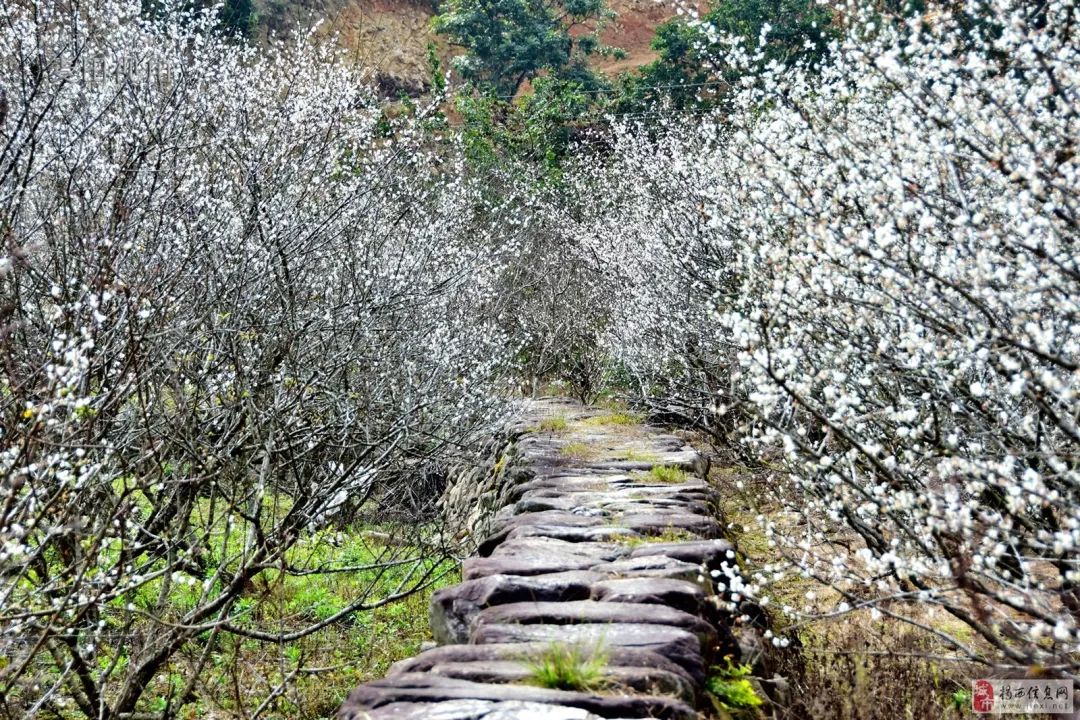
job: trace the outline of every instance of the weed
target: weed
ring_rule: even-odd
[[[430,635],[426,610],[433,591],[460,579],[453,561],[424,556],[423,548],[388,543],[398,529],[394,525],[367,525],[321,530],[296,543],[285,555],[290,565],[301,569],[357,565],[356,571],[295,576],[270,567],[253,577],[249,591],[233,604],[235,624],[255,629],[268,626],[288,631],[335,616],[364,592],[383,598],[409,586],[411,576],[428,576],[434,584],[402,599],[370,611],[355,613],[314,634],[276,648],[227,633],[202,633],[180,649],[179,656],[194,664],[208,657],[195,691],[174,713],[179,720],[211,716],[239,716],[265,699],[266,685],[287,682],[288,692],[274,702],[276,717],[310,720],[332,716],[350,687],[363,680],[382,676],[393,662],[415,654]],[[218,593],[219,587],[159,578],[121,595],[101,613],[103,622],[116,627],[132,621],[127,606],[158,612],[167,619],[179,619],[199,602],[203,592]],[[209,567],[233,568],[244,541],[241,533],[228,534],[225,520],[214,515],[208,501],[200,498],[193,516],[200,532],[216,532],[222,539],[204,559]],[[148,681],[146,698],[139,711],[160,713],[162,699],[174,699],[181,684],[165,672]],[[105,651],[98,656],[96,670],[111,677],[127,672],[129,658]],[[288,511],[289,501],[275,498],[265,503],[265,512],[279,517]],[[129,491],[120,479],[118,492],[127,492],[138,503],[141,491]],[[110,547],[101,552],[115,555],[119,551]],[[316,674],[300,668],[321,668]]]
[[[553,642],[536,657],[527,661],[530,671],[530,682],[543,688],[582,691],[595,689],[602,684],[603,672],[608,660],[608,653],[599,646],[589,647],[576,644],[564,644]]]
[[[706,684],[709,692],[720,708],[726,711],[742,711],[751,710],[761,705],[762,701],[747,678],[751,672],[751,666],[746,664],[735,665],[729,656],[725,658],[726,667],[713,667],[714,674],[709,677]]]
[[[629,412],[629,405],[624,399],[614,394],[609,390],[604,390],[593,404],[596,407],[617,412]]]
[[[587,444],[582,442],[571,442],[560,449],[560,454],[567,459],[584,460],[592,458],[595,454],[595,449]]]
[[[566,418],[561,416],[544,419],[539,425],[539,431],[544,432],[562,433],[568,429],[568,422]]]
[[[806,672],[800,682],[799,695],[790,711],[796,717],[835,720],[890,720],[896,718],[946,718],[969,717],[971,701],[968,689],[971,677],[979,677],[979,667],[963,663],[941,666],[931,660],[899,651],[896,656],[863,654],[857,650],[807,652]],[[872,634],[861,627],[851,640],[861,642],[863,648]],[[889,698],[888,702],[881,702],[880,698]]]
[[[686,482],[689,478],[689,474],[685,471],[679,468],[672,466],[659,465],[654,467],[649,470],[648,474],[652,479],[660,482],[674,484]]]
[[[592,417],[582,420],[581,424],[589,426],[633,426],[642,424],[643,418],[639,415],[633,413],[618,411]]]
[[[348,605],[348,598],[341,597],[326,583],[312,582],[296,588],[295,593],[286,605],[287,611],[292,615],[304,619],[322,621],[332,617]]]

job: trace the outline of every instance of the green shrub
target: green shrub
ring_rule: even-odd
[[[751,672],[751,667],[745,664],[739,665],[732,663],[730,657],[725,657],[726,668],[713,667],[714,674],[708,678],[706,685],[715,702],[724,710],[749,710],[760,706],[762,702],[747,677]]]

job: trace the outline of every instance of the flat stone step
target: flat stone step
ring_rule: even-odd
[[[589,599],[593,585],[603,580],[605,576],[587,571],[572,571],[535,576],[491,575],[438,590],[433,595],[430,606],[430,622],[434,639],[441,644],[468,642],[472,624],[482,609],[500,604],[530,601],[567,601]]]
[[[707,597],[702,587],[696,583],[683,580],[659,578],[624,578],[599,581],[591,586],[592,599],[603,602],[638,603],[665,605],[699,616],[703,615]]]
[[[620,489],[635,481],[630,475],[623,473],[576,473],[570,474],[554,474],[538,476],[518,484],[509,490],[508,496],[510,501],[514,502],[534,493],[552,493],[556,495],[571,492],[600,492],[613,489]]]
[[[520,556],[529,553],[544,553],[569,554],[587,557],[600,562],[615,560],[629,555],[630,548],[616,543],[591,541],[571,542],[549,537],[534,537],[530,538],[507,539],[494,550],[490,557]]]
[[[650,497],[640,493],[586,493],[566,495],[558,497],[529,497],[512,505],[515,513],[521,514],[551,510],[563,510],[575,513],[588,510],[604,511],[605,515],[621,512],[625,512],[631,508],[646,510],[653,508],[666,508],[680,510],[685,512],[704,513],[708,512],[708,506],[704,500],[670,496],[654,495]]]
[[[698,716],[688,704],[674,698],[650,695],[609,695],[547,689],[529,686],[479,683],[427,673],[403,673],[360,685],[351,692],[339,716],[339,720],[364,720],[381,708],[388,708],[379,718],[418,717],[443,717],[439,714],[416,715],[422,710],[414,706],[421,703],[440,704],[449,701],[525,702],[581,709],[602,718],[660,718],[670,720],[692,720]],[[413,707],[398,709],[387,706],[410,703]],[[428,713],[439,713],[439,708],[430,708]],[[413,715],[401,715],[402,710]]]
[[[708,516],[674,511],[665,513],[661,508],[647,512],[626,513],[615,518],[612,522],[644,535],[662,535],[674,531],[682,531],[706,538],[716,538],[721,536],[722,529],[716,520]]]
[[[674,467],[689,473],[703,473],[705,463],[702,457],[695,451],[691,449],[652,453],[648,460],[622,459],[616,458],[608,460],[587,460],[577,465],[579,467],[626,472],[635,471],[649,471],[654,467],[661,466]]]
[[[734,564],[735,560],[734,546],[725,539],[712,539],[709,540],[655,543],[647,543],[634,547],[630,553],[630,558],[635,558],[660,555],[706,567],[708,569],[719,569],[723,563]]]
[[[590,687],[589,692],[612,693],[622,693],[631,692],[652,695],[665,695],[675,697],[687,702],[693,702],[695,698],[694,684],[690,679],[677,674],[648,667],[621,666],[608,663],[599,669],[595,687]],[[438,675],[487,684],[533,684],[538,660],[503,660],[501,661],[447,662],[433,665],[425,671]]]
[[[441,646],[425,651],[414,657],[400,661],[392,666],[388,675],[412,672],[425,672],[439,665],[464,663],[509,662],[520,662],[537,659],[550,649],[550,643],[509,643],[476,645],[466,644]],[[657,670],[677,676],[687,683],[693,683],[691,676],[682,667],[653,651],[641,648],[612,646],[605,649],[608,664],[621,667],[637,667]]]
[[[691,581],[695,581],[702,573],[701,566],[662,555],[649,555],[621,559],[592,566],[591,570],[595,572],[618,577],[641,578],[667,578]]]
[[[585,600],[564,602],[524,602],[494,606],[481,611],[476,621],[476,627],[492,624],[507,624],[530,625],[536,624],[565,625],[606,623],[653,624],[678,628],[696,634],[703,645],[713,644],[717,634],[712,625],[699,617],[664,605],[649,605],[637,603],[620,603]]]
[[[571,527],[552,525],[527,525],[520,527],[516,527],[506,535],[506,540],[529,537],[544,537],[571,542],[599,542],[626,541],[631,539],[645,537],[627,528],[607,526],[589,527]]]
[[[637,623],[587,623],[574,625],[547,625],[487,624],[479,626],[473,631],[472,642],[476,644],[538,642],[578,645],[585,647],[631,647],[653,651],[683,667],[697,681],[704,681],[705,671],[700,640],[692,632],[668,626]]]
[[[582,484],[581,489],[575,487],[579,481],[574,479],[575,486],[567,487],[557,479],[545,479],[531,481],[526,489],[521,490],[517,498],[518,502],[537,500],[557,500],[561,498],[572,498],[587,501],[604,498],[633,499],[682,499],[698,501],[708,500],[715,497],[714,491],[702,481],[694,479],[678,483],[648,482],[640,478],[636,479],[627,479],[613,482],[602,488],[597,488],[595,484]]]
[[[520,527],[535,525],[553,525],[567,527],[599,527],[609,524],[604,517],[588,515],[575,514],[567,511],[553,510],[525,514],[502,520],[495,523],[496,528],[489,537],[479,544],[476,552],[481,556],[487,556],[500,544],[505,540],[510,531]]]
[[[552,538],[538,537],[508,539],[496,546],[488,557],[466,559],[462,566],[462,578],[469,580],[496,574],[528,576],[588,569],[595,565],[614,560],[629,554],[630,548],[613,543],[583,542],[574,543]]]
[[[601,717],[584,709],[522,701],[456,700],[434,703],[420,703],[404,702],[392,703],[373,710],[366,710],[359,716],[346,711],[338,715],[343,720],[359,717],[365,720],[597,720]]]

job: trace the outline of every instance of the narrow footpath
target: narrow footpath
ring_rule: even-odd
[[[709,572],[734,561],[731,546],[721,537],[703,457],[674,435],[635,422],[627,416],[559,399],[530,402],[522,421],[528,430],[518,440],[514,471],[506,473],[509,503],[494,516],[491,533],[462,567],[463,582],[435,593],[431,607],[432,630],[439,646],[396,664],[386,677],[355,688],[338,714],[341,720],[437,719],[442,720],[578,720],[590,718],[696,718],[705,706],[704,687],[711,666],[738,650],[727,619],[711,596]]]

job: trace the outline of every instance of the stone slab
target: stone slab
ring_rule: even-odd
[[[498,644],[530,642],[576,644],[585,647],[629,647],[650,650],[680,665],[697,680],[704,680],[705,671],[700,640],[694,634],[682,629],[667,626],[635,623],[588,623],[575,625],[534,625],[492,624],[478,625],[471,636],[474,644]]]
[[[607,695],[555,690],[525,686],[476,683],[427,673],[403,673],[361,685],[353,690],[337,715],[339,720],[364,720],[370,712],[396,704],[442,703],[450,701],[479,701],[536,703],[581,709],[603,718],[661,718],[671,720],[693,720],[698,716],[687,704],[670,697],[646,695]]]

